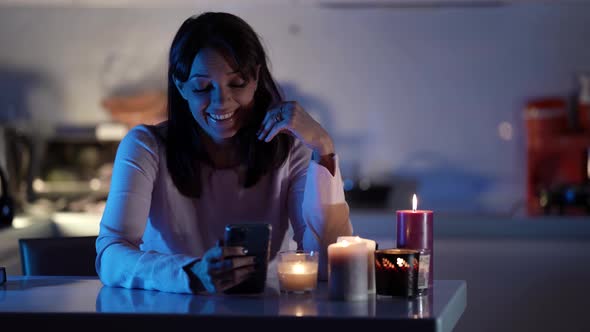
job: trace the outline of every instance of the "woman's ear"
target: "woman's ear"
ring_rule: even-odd
[[[258,83],[259,79],[261,65],[260,64],[256,66],[255,77],[255,82]]]
[[[187,100],[187,96],[186,98],[183,88],[184,88],[184,82],[183,82],[179,80],[175,77],[173,77],[173,80],[176,87],[179,93],[182,97],[183,99]]]
[[[257,91],[259,86],[258,84],[259,84],[260,71],[261,65],[257,65],[255,69],[255,71],[254,75],[255,75],[253,80],[255,85],[255,91]]]

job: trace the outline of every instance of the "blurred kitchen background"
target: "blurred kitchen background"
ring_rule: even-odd
[[[109,185],[112,162],[119,141],[131,125],[158,122],[165,118],[166,61],[169,45],[177,28],[189,15],[208,10],[228,11],[243,17],[260,35],[269,54],[272,71],[289,99],[298,101],[332,133],[338,151],[355,232],[361,236],[395,238],[395,209],[409,209],[413,192],[419,196],[419,208],[435,210],[436,279],[467,279],[469,303],[456,331],[549,331],[558,328],[578,332],[589,290],[590,270],[581,262],[590,260],[590,117],[590,1],[364,0],[138,1],[98,1],[0,0],[0,164],[8,179],[6,193],[14,199],[14,222],[0,230],[0,265],[7,266],[9,274],[19,275],[18,237],[95,235]],[[381,246],[394,244],[384,240]]]

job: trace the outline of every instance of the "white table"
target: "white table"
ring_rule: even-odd
[[[1,324],[15,323],[20,329],[40,324],[45,327],[76,328],[87,326],[106,328],[130,323],[134,330],[145,331],[150,330],[169,331],[194,324],[215,324],[216,329],[253,327],[257,330],[280,331],[293,328],[303,332],[305,328],[317,328],[321,322],[329,322],[330,330],[358,328],[363,332],[367,329],[388,327],[391,331],[452,331],[466,307],[466,282],[458,280],[435,280],[433,291],[429,295],[413,299],[397,298],[378,295],[370,297],[368,301],[350,302],[330,301],[327,296],[327,283],[319,282],[317,291],[309,295],[287,295],[278,293],[274,280],[269,280],[266,292],[258,295],[193,295],[108,287],[95,278],[71,277],[37,277],[9,276],[6,284],[0,287],[0,320]]]

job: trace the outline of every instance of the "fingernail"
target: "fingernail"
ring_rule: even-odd
[[[248,253],[248,249],[244,248],[243,247],[242,252],[243,254],[247,254]]]

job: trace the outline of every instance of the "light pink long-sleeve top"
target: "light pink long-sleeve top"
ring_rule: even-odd
[[[131,129],[120,143],[115,160],[109,195],[101,221],[96,247],[97,253],[96,268],[100,278],[105,285],[183,293],[190,293],[189,277],[183,268],[197,260],[223,236],[225,224],[233,223],[262,222],[272,224],[271,260],[280,249],[290,222],[295,243],[302,249],[320,251],[320,274],[325,278],[327,267],[326,247],[341,235],[352,235],[352,229],[345,200],[337,156],[334,176],[324,167],[311,160],[311,151],[297,139],[287,159],[280,168],[262,177],[256,185],[246,189],[239,184],[237,169],[218,170],[203,166],[203,190],[200,199],[185,197],[177,190],[167,170],[165,144],[148,127],[141,125]],[[164,123],[154,128],[162,134],[167,128]]]

